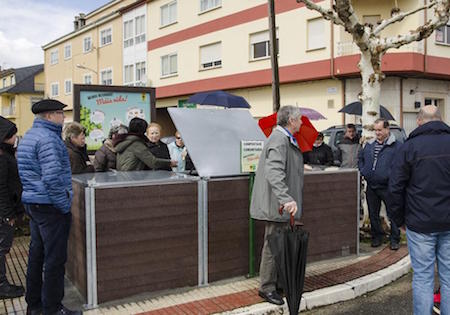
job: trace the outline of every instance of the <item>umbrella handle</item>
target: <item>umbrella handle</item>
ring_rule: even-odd
[[[291,228],[293,228],[295,224],[295,220],[294,215],[290,214],[290,224]],[[283,215],[284,206],[282,204],[279,208],[279,214],[282,215]]]

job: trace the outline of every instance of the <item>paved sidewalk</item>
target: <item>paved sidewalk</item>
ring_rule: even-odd
[[[110,314],[114,315],[131,314],[149,315],[158,314],[166,315],[183,314],[255,314],[286,313],[287,307],[280,307],[264,302],[257,294],[259,281],[257,277],[248,279],[242,277],[214,283],[204,287],[184,288],[135,296],[103,305],[96,309],[85,311],[85,315]],[[305,282],[305,292],[302,299],[301,310],[351,299],[385,285],[411,270],[406,246],[402,246],[399,251],[391,251],[388,247],[375,251],[366,244],[362,244],[364,254],[359,257],[353,256],[308,264]],[[25,276],[29,237],[15,238],[14,245],[8,258],[8,270],[10,278],[16,284],[25,284]],[[23,297],[18,299],[4,300],[0,307],[0,314],[25,314],[26,304]],[[76,290],[68,284],[64,303],[73,308],[82,308],[82,302]]]

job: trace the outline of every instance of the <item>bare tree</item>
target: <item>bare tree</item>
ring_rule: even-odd
[[[361,57],[358,66],[361,72],[362,84],[362,91],[359,96],[363,105],[362,122],[364,129],[363,133],[365,137],[373,137],[373,123],[378,118],[380,110],[379,105],[380,91],[381,83],[385,77],[381,70],[381,60],[386,51],[391,48],[397,48],[415,41],[420,41],[430,36],[434,30],[444,25],[448,22],[450,13],[450,0],[430,0],[430,2],[424,1],[425,4],[407,12],[402,12],[398,7],[394,7],[391,11],[391,17],[381,21],[377,25],[365,24],[360,21],[353,8],[351,0],[335,0],[332,8],[328,9],[322,7],[311,0],[297,0],[297,2],[305,4],[307,8],[317,11],[327,20],[331,20],[334,24],[343,26],[347,32],[351,34],[354,42],[360,49]],[[390,37],[381,37],[380,34],[384,29],[393,24],[401,21],[406,17],[423,10],[431,9],[433,7],[434,13],[431,18],[422,25],[406,34]]]

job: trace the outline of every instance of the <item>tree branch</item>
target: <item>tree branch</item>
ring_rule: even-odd
[[[391,48],[398,48],[404,45],[406,45],[414,41],[419,41],[430,36],[433,31],[441,26],[446,25],[449,19],[450,13],[450,0],[437,0],[435,10],[433,18],[409,34],[399,35],[396,37],[391,37],[380,39],[378,39],[375,46],[377,50],[386,51]]]
[[[340,19],[338,15],[331,9],[325,9],[322,7],[314,3],[313,1],[309,0],[297,0],[298,3],[304,3],[307,8],[318,12],[322,15],[324,19],[329,20],[330,20],[335,24],[345,26],[344,22]]]
[[[407,12],[403,12],[396,15],[388,19],[382,21],[382,23],[375,28],[373,32],[374,36],[378,34],[388,26],[397,22],[401,21],[406,17],[422,10],[428,9],[436,5],[436,1],[433,1],[428,4],[424,6],[415,9]]]

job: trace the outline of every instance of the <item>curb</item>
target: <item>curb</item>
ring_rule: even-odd
[[[299,311],[310,310],[317,307],[328,305],[356,298],[364,294],[378,289],[394,281],[409,272],[411,268],[410,257],[407,255],[399,261],[392,265],[376,272],[357,279],[352,280],[345,283],[309,292],[303,294]],[[223,315],[264,315],[289,314],[288,308],[286,303],[282,306],[278,306],[265,302],[250,306],[239,308],[228,312],[216,313]]]

